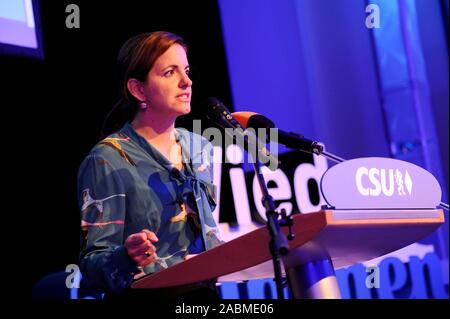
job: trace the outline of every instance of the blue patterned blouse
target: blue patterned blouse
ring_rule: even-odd
[[[184,165],[182,170],[177,169],[155,148],[141,136],[127,122],[122,129],[99,142],[91,151],[81,164],[78,175],[78,198],[81,211],[81,225],[83,233],[83,240],[80,258],[80,267],[83,278],[82,282],[86,287],[97,290],[119,292],[131,285],[133,278],[140,270],[127,253],[123,245],[127,237],[144,229],[152,230],[159,239],[156,245],[158,258],[156,262],[146,266],[143,270],[146,274],[155,272],[182,261],[187,254],[198,253],[222,244],[211,212],[215,209],[215,188],[212,182],[212,145],[201,136],[182,129],[177,129],[177,142],[181,145]]]

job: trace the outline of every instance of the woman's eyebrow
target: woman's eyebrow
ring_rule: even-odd
[[[177,65],[174,64],[167,66],[161,69],[164,70],[165,70],[169,68],[174,68],[178,69],[180,67]],[[183,69],[187,69],[191,67],[188,65]]]

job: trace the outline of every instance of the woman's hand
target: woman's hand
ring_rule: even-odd
[[[139,267],[144,267],[149,264],[155,262],[157,256],[156,251],[156,247],[152,243],[156,242],[159,240],[156,235],[152,232],[144,228],[141,232],[130,235],[126,240],[124,245],[130,258],[137,263]]]

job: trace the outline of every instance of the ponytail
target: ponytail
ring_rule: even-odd
[[[102,125],[101,133],[101,139],[102,139],[115,132],[121,129],[125,123],[130,122],[134,119],[137,111],[137,106],[135,102],[130,100],[125,97],[121,97],[108,113],[105,118]]]

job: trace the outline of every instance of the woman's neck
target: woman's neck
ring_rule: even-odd
[[[172,163],[176,168],[181,169],[182,165],[181,148],[176,141],[175,119],[169,119],[166,117],[157,116],[156,114],[150,114],[147,110],[145,113],[141,113],[137,115],[131,124],[137,133],[143,137]]]
[[[172,145],[176,143],[175,136],[175,119],[170,119],[158,117],[156,114],[151,115],[146,112],[137,115],[131,124],[136,131],[148,141],[157,146],[160,145]]]

